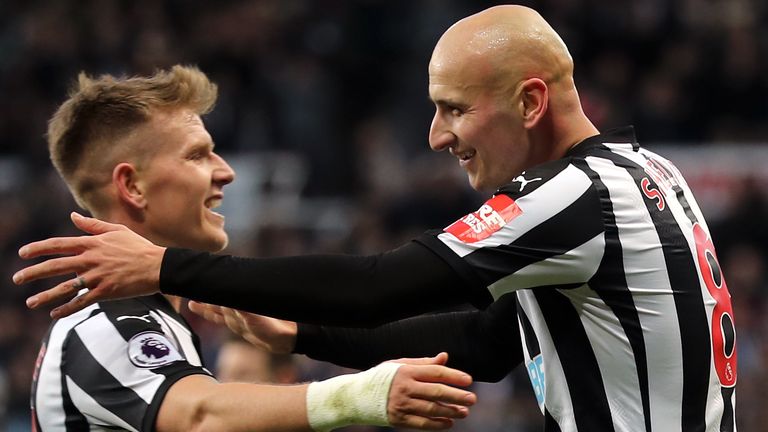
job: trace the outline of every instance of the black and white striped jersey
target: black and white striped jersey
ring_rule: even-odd
[[[161,294],[152,296],[95,304],[81,311],[53,323],[41,347],[34,373],[31,400],[33,431],[152,431],[161,404],[170,386],[182,378],[194,374],[211,374],[202,366],[198,339],[186,322]]]
[[[494,299],[515,295],[518,311],[507,318],[517,322],[522,337],[525,362],[548,431],[736,431],[734,416],[737,360],[734,321],[730,298],[704,218],[690,190],[677,168],[665,159],[637,145],[631,128],[624,128],[584,140],[564,158],[529,169],[500,190],[479,209],[441,231],[432,232],[418,240],[441,256],[472,285],[488,291]]]

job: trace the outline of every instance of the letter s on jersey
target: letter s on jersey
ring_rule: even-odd
[[[641,181],[641,188],[644,195],[648,198],[652,200],[656,200],[656,204],[659,211],[663,211],[665,207],[665,203],[664,198],[661,192],[655,187],[651,187],[650,181],[648,177],[644,177]]]

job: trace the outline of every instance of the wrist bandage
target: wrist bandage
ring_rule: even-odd
[[[383,363],[373,368],[356,374],[343,375],[319,382],[312,383],[308,386],[306,402],[309,424],[312,429],[318,432],[326,432],[341,427],[354,424],[362,424],[384,426],[388,426],[387,406],[390,388],[396,373],[401,364],[397,363]]]

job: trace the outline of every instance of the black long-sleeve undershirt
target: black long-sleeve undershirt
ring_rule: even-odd
[[[468,372],[478,380],[496,382],[522,361],[519,332],[516,325],[514,296],[507,296],[492,304],[487,310],[426,315],[388,324],[382,324],[463,303],[472,303],[482,308],[492,301],[483,287],[472,287],[443,260],[422,244],[414,242],[392,251],[372,256],[324,255],[259,259],[214,255],[181,249],[167,249],[161,269],[161,289],[165,293],[305,323],[362,328],[326,327],[301,324],[296,352],[350,367],[366,368],[390,358],[431,356],[442,351],[449,352],[449,365]]]
[[[307,323],[354,327],[374,327],[385,323],[454,305],[469,303],[482,307],[490,303],[490,295],[479,287],[471,287],[444,261],[424,246],[415,241],[394,250],[373,256],[329,255],[318,255],[272,258],[246,258],[202,253],[184,249],[169,248],[165,254],[161,268],[160,285],[162,292],[275,317]]]
[[[364,369],[391,358],[432,356],[441,351],[449,352],[449,366],[462,370],[471,374],[475,380],[497,382],[523,361],[521,341],[516,318],[516,301],[514,295],[506,295],[483,311],[453,312],[422,316],[390,323],[373,329],[345,328],[300,324],[295,352],[305,354],[314,359],[328,361],[342,366]]]

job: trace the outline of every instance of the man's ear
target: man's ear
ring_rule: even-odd
[[[113,168],[112,181],[116,189],[119,201],[128,206],[135,209],[142,209],[146,207],[146,201],[144,191],[141,183],[139,180],[138,172],[133,164],[123,162]]]
[[[538,78],[530,78],[525,80],[521,84],[521,96],[523,126],[527,129],[531,129],[536,126],[546,113],[548,106],[548,86],[544,81]]]

